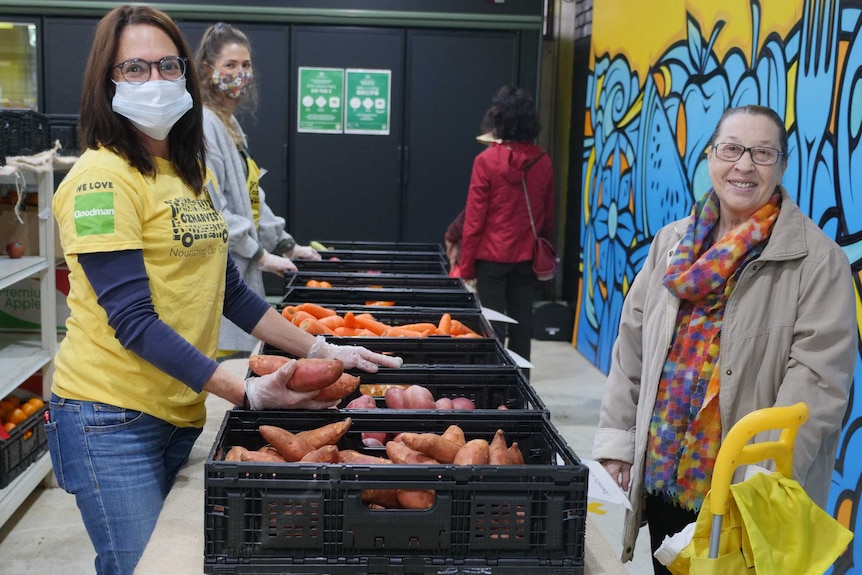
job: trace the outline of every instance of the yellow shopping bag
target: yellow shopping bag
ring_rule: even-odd
[[[803,402],[793,406],[766,408],[751,413],[740,420],[727,434],[717,457],[711,488],[698,515],[692,539],[667,567],[676,575],[731,575],[735,574],[786,575],[821,575],[843,552],[854,535],[813,502],[798,483],[791,479],[793,445],[798,428],[807,420],[808,408]],[[778,470],[774,473],[759,473],[740,483],[730,485],[733,472],[738,465],[755,463],[766,459],[774,459]],[[756,434],[772,429],[783,429],[780,438],[776,441],[747,444]]]

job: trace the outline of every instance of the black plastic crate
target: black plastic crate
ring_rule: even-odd
[[[366,345],[358,342],[384,340],[388,341],[403,339],[414,342],[424,342],[422,345],[436,341],[450,342],[454,340],[464,340],[472,343],[485,339],[496,339],[496,334],[488,321],[479,309],[467,309],[415,308],[380,306],[347,305],[316,302],[343,316],[350,311],[355,314],[369,313],[378,321],[389,326],[401,326],[418,323],[432,323],[438,325],[444,313],[448,313],[452,320],[457,320],[481,337],[475,338],[456,337],[441,335],[437,335],[421,338],[373,337],[344,337],[342,343]],[[285,304],[280,304],[276,307],[280,312],[284,310]]]
[[[304,260],[298,259],[293,262],[300,272],[338,272],[371,274],[380,273],[394,273],[440,275],[448,275],[448,270],[446,263],[441,260],[419,261],[381,260],[372,258],[343,260],[339,259],[330,260],[326,252],[321,252],[323,260]]]
[[[327,240],[317,242],[328,248],[320,253],[326,253],[330,250],[377,251],[420,252],[434,252],[445,256],[445,250],[442,244],[427,242],[406,242],[366,241],[357,241]]]
[[[310,271],[299,271],[285,276],[285,289],[296,287],[308,288],[307,282],[311,281],[328,282],[331,287],[316,289],[387,289],[398,288],[425,289],[464,292],[468,291],[463,281],[459,278],[454,278],[444,275],[385,273],[370,274],[366,273],[351,273],[327,271],[316,272]]]
[[[44,414],[48,407],[47,402],[43,406],[9,431],[10,439],[0,440],[0,489],[4,488],[22,473],[41,456],[47,451],[47,438],[44,428]]]
[[[437,251],[421,251],[371,250],[331,249],[320,252],[321,257],[325,259],[337,258],[339,260],[370,260],[386,262],[389,261],[405,261],[436,262],[446,265],[447,262],[445,253]]]
[[[349,402],[363,394],[372,395],[378,408],[389,410],[384,400],[385,387],[393,385],[420,385],[428,389],[435,399],[466,397],[476,405],[474,412],[484,412],[493,417],[502,408],[511,411],[534,411],[549,413],[547,408],[519,368],[513,366],[497,367],[479,370],[465,370],[459,367],[447,366],[433,366],[415,367],[407,366],[399,369],[381,370],[375,373],[360,373],[360,387],[341,401],[338,408],[344,408]],[[455,419],[461,411],[450,412]],[[344,413],[353,413],[352,409]]]
[[[205,545],[204,571],[208,573],[292,573],[342,575],[378,574],[425,575],[480,573],[488,575],[578,575],[583,574],[588,471],[543,413],[480,415],[470,413],[422,416],[358,412],[351,415],[352,426],[337,447],[382,456],[383,448],[365,448],[361,441],[361,433],[442,432],[454,422],[461,426],[467,439],[482,438],[490,441],[496,429],[503,429],[508,444],[517,441],[525,460],[525,465],[435,465],[279,464],[222,461],[227,450],[236,444],[255,450],[265,443],[257,430],[260,425],[279,425],[295,433],[344,419],[344,412],[262,412],[229,410],[206,462]],[[371,510],[362,505],[361,492],[366,489],[434,489],[435,504],[427,510]]]
[[[64,156],[77,156],[80,152],[80,140],[79,115],[73,114],[47,114],[49,124],[50,140],[53,146],[54,141],[59,141],[61,147],[57,154]]]
[[[469,368],[484,369],[495,366],[513,367],[515,363],[496,338],[466,339],[441,337],[417,338],[363,338],[358,337],[344,338],[325,336],[328,343],[339,345],[359,345],[375,352],[402,357],[404,364],[401,369],[412,366],[457,366],[463,369]],[[275,355],[290,355],[265,343],[260,353]],[[378,373],[386,371],[388,368],[381,368]]]
[[[1,109],[0,114],[2,118],[2,130],[5,134],[6,156],[29,156],[47,150],[51,148],[50,129],[47,116],[29,109]]]
[[[402,288],[316,288],[301,286],[292,286],[285,289],[281,304],[286,305],[297,305],[307,302],[311,302],[337,310],[351,310],[357,313],[373,313],[381,308],[430,308],[480,310],[477,294],[464,289]]]

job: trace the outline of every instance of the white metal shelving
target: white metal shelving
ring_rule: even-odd
[[[24,181],[28,184],[35,183],[38,195],[39,224],[39,255],[12,259],[5,255],[0,255],[0,289],[8,288],[26,278],[35,277],[39,278],[41,331],[37,333],[17,332],[0,333],[0,399],[13,391],[31,376],[42,372],[42,397],[48,399],[53,375],[53,360],[57,350],[56,281],[55,273],[56,261],[54,224],[50,209],[54,188],[53,171],[40,172],[7,167],[0,168],[0,183],[6,184]],[[51,470],[50,456],[46,453],[0,491],[0,525],[4,524]]]

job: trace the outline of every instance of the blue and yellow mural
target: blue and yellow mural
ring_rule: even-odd
[[[694,201],[709,188],[706,143],[722,112],[729,107],[748,104],[769,105],[783,117],[790,135],[789,163],[783,183],[802,209],[844,249],[853,267],[857,296],[856,317],[862,327],[862,105],[862,0],[729,0],[720,3],[691,0],[661,0],[661,8],[640,0],[603,0],[594,4],[592,48],[587,93],[583,165],[580,280],[574,341],[578,350],[607,374],[623,301],[636,272],[640,269],[654,235],[661,226],[688,214]],[[862,399],[853,395],[846,417],[828,510],[843,523],[859,534],[862,469]],[[834,565],[832,573],[853,573],[855,554],[862,556],[862,537],[856,537],[852,548]],[[856,382],[862,382],[862,358],[857,358]]]

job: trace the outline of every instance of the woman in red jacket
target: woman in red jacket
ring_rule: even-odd
[[[534,239],[527,204],[528,197],[538,235],[548,238],[553,226],[554,193],[552,163],[546,152],[533,142],[541,130],[533,98],[525,90],[512,85],[507,85],[498,90],[484,119],[499,143],[495,142],[475,158],[469,188],[461,241],[460,266],[462,279],[476,279],[476,289],[482,305],[508,315],[519,323],[508,325],[508,348],[529,360],[532,329],[532,305],[537,279],[532,269]],[[505,341],[507,324],[495,323],[495,329],[501,341]]]

